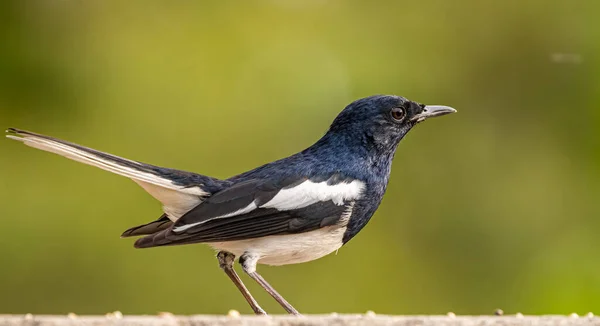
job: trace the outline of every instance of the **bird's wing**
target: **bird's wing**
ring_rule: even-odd
[[[253,180],[244,181],[215,194],[183,216],[172,227],[140,239],[134,245],[139,248],[205,242],[220,242],[255,238],[266,236],[305,232],[331,225],[345,223],[350,215],[355,201],[361,198],[365,185],[359,180],[342,177],[338,173],[319,180],[302,177],[284,179],[275,181]]]
[[[218,189],[222,181],[209,177],[188,172],[159,167],[123,158],[72,143],[51,137],[22,130],[10,128],[6,137],[20,141],[29,146],[60,155],[82,163],[97,167],[116,174],[130,178],[163,204],[164,211],[170,219],[175,220],[202,202],[204,198],[210,196],[213,189]]]
[[[121,238],[137,236],[152,234],[168,228],[174,224],[165,213],[160,218],[152,222],[134,227],[130,228],[122,233]]]

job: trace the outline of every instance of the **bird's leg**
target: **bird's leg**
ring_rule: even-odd
[[[248,253],[244,253],[239,259],[239,261],[242,266],[243,270],[272,296],[289,314],[300,315],[300,313],[288,302],[259,274],[256,271],[256,266],[258,257]]]
[[[266,315],[266,312],[262,309],[238,276],[233,267],[235,256],[231,253],[224,251],[220,251],[217,255],[217,260],[218,258],[220,268],[226,273],[239,290],[246,300],[251,307],[255,314],[260,315]]]

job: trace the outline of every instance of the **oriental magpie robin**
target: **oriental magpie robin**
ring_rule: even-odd
[[[217,256],[220,266],[241,292],[256,314],[265,314],[233,269],[234,260],[237,256],[244,272],[261,285],[290,315],[299,313],[256,272],[256,264],[281,265],[306,262],[320,258],[337,250],[352,238],[365,226],[380,204],[388,183],[393,156],[400,141],[413,126],[428,118],[455,112],[451,107],[422,105],[399,96],[378,95],[360,99],[348,105],[335,119],[326,134],[312,146],[298,153],[224,180],[188,172],[155,166],[123,158],[54,138],[18,129],[8,129],[7,137],[21,141],[29,146],[51,152],[130,178],[163,204],[164,213],[158,220],[126,230],[122,237],[141,236],[135,243],[136,248],[202,243],[207,244],[218,250]]]

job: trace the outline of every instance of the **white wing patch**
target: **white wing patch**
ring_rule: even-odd
[[[100,168],[113,173],[130,178],[163,204],[163,209],[170,219],[174,221],[191,209],[201,203],[201,198],[210,194],[199,187],[185,187],[174,184],[171,180],[121,164],[98,155],[91,151],[87,151],[56,140],[46,138],[28,133],[19,133],[18,136],[14,135],[7,135],[8,138],[20,141],[29,146],[49,152],[54,153],[79,162]],[[116,159],[143,166],[138,162],[119,157],[114,156],[106,153]]]
[[[295,187],[281,190],[275,197],[260,207],[269,208],[274,208],[281,211],[286,210],[298,209],[309,206],[318,202],[331,201],[338,206],[343,205],[346,200],[358,200],[364,189],[365,185],[362,181],[354,180],[349,183],[341,183],[333,185],[328,185],[326,181],[316,183],[308,180]]]
[[[204,221],[183,225],[173,229],[174,232],[180,232],[204,223],[211,220],[230,217],[248,213],[258,208],[273,208],[282,211],[298,209],[306,207],[319,202],[333,201],[333,203],[339,206],[343,205],[347,201],[354,201],[360,198],[365,187],[364,181],[354,180],[349,183],[341,183],[333,185],[328,185],[326,181],[317,183],[307,180],[294,187],[281,190],[268,202],[258,207],[255,200],[246,207],[227,214],[211,218]],[[351,215],[354,203],[352,203],[343,215],[347,218]]]

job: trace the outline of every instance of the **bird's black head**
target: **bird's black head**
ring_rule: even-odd
[[[383,153],[393,153],[401,139],[418,123],[428,118],[456,112],[453,108],[445,106],[428,106],[414,102],[400,96],[388,95],[377,95],[358,100],[350,104],[339,114],[330,127],[329,133],[340,135],[349,140],[358,141],[370,149],[374,149]]]

